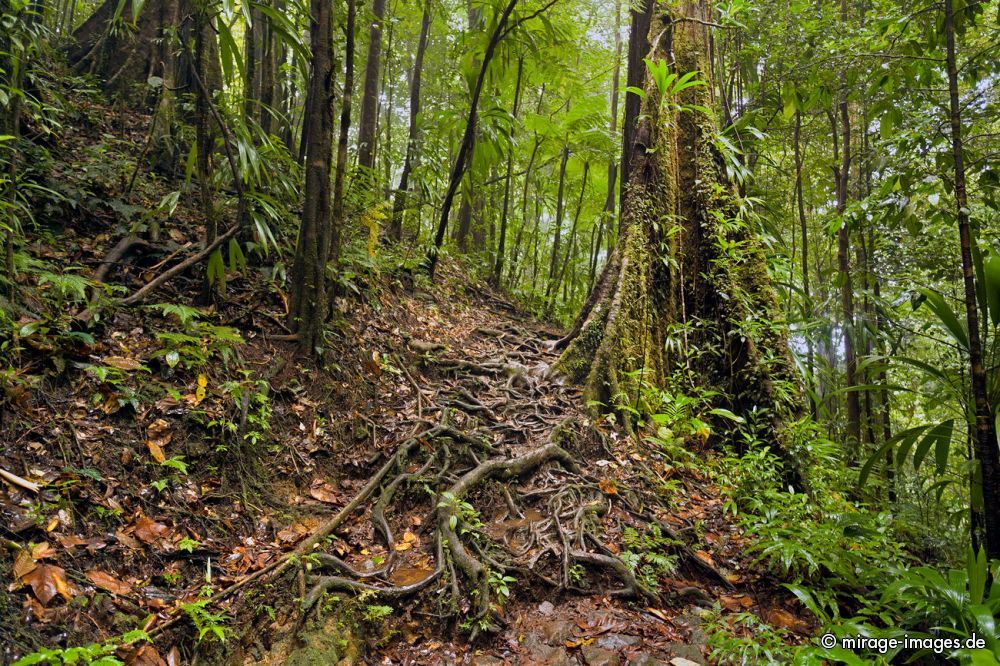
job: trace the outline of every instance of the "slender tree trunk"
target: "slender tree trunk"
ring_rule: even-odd
[[[812,303],[810,290],[808,228],[804,200],[802,171],[804,162],[801,147],[801,129],[802,121],[801,112],[796,109],[794,137],[795,166],[796,170],[795,189],[801,238],[801,259],[803,302],[803,319],[809,322],[812,318]],[[814,380],[815,372],[814,347],[811,333],[807,330],[805,334],[807,351],[806,361],[807,375],[807,385],[815,391]],[[818,416],[818,407],[815,400],[810,398],[809,402],[811,414],[815,420]]]
[[[413,66],[410,85],[409,125],[406,152],[399,184],[395,196],[389,236],[394,240],[398,241],[402,239],[403,217],[408,204],[410,174],[419,159],[419,129],[418,118],[420,111],[420,94],[423,65],[428,41],[431,22],[431,0],[424,1],[418,46]]]
[[[607,193],[603,213],[598,222],[596,241],[589,268],[588,293],[593,289],[597,266],[605,228],[605,224],[610,225],[615,216],[617,195],[618,162],[613,156],[608,162]],[[620,81],[621,59],[623,47],[621,36],[621,0],[616,0],[615,7],[615,56],[612,82],[610,116],[610,130],[611,136],[618,136],[618,114]]]
[[[550,299],[547,309],[551,312],[554,306],[555,294],[558,290],[561,283],[565,286],[564,280],[573,257],[579,219],[582,211],[585,194],[587,187],[589,172],[589,162],[585,162],[580,192],[575,212],[571,226],[567,250],[560,270],[556,278],[556,284]],[[564,292],[564,303],[566,300],[566,295]]]
[[[856,463],[860,454],[861,439],[860,404],[858,392],[851,387],[857,386],[857,359],[855,347],[856,331],[853,295],[853,283],[850,264],[850,231],[846,217],[850,185],[850,170],[852,159],[850,110],[846,86],[838,106],[841,138],[840,162],[835,171],[837,203],[836,212],[841,222],[838,234],[838,270],[841,292],[847,391],[846,395],[847,445],[850,463]],[[848,0],[841,0],[841,21],[846,24],[848,20]]]
[[[330,177],[333,133],[333,67],[332,3],[325,0],[310,0],[310,42],[312,49],[312,64],[306,99],[306,114],[311,117],[311,130],[306,148],[304,201],[300,228],[292,270],[292,285],[290,309],[290,326],[297,333],[300,352],[309,355],[317,354],[322,345],[322,327],[327,313],[326,273],[331,231]]]
[[[333,195],[333,219],[330,239],[329,258],[335,269],[339,263],[342,230],[345,224],[345,208],[344,203],[346,176],[348,165],[348,145],[351,119],[354,73],[356,6],[357,0],[347,0],[346,40],[344,74],[344,83],[336,159],[336,170]]]
[[[372,9],[373,16],[368,47],[364,79],[364,86],[361,107],[358,140],[358,166],[371,171],[375,167],[375,145],[377,134],[379,85],[382,44],[382,34],[386,0],[373,0]]]
[[[975,405],[975,428],[974,449],[981,472],[986,555],[989,559],[1000,558],[1000,454],[992,406],[987,393],[987,380],[983,357],[973,258],[974,237],[969,214],[964,156],[961,109],[959,93],[953,0],[944,0],[947,50],[946,59],[948,78],[952,154],[954,162],[954,190],[960,239],[967,323],[968,327],[972,393]]]
[[[506,241],[514,159],[514,144],[508,150],[504,188],[503,202],[500,223],[499,236],[494,266],[490,282],[495,287],[500,287],[506,248]],[[519,58],[512,112],[512,117],[516,124],[518,117],[522,80],[524,65],[524,55]]]
[[[454,198],[465,173],[472,148],[478,114],[478,106],[487,71],[496,49],[505,34],[509,18],[519,0],[508,0],[488,43],[474,88],[464,133],[450,178],[448,187],[443,201],[440,219],[427,262],[428,275],[433,278],[440,250],[443,244]]]
[[[547,302],[552,294],[558,267],[558,261],[561,242],[562,223],[564,212],[564,195],[567,166],[570,153],[568,142],[563,148],[559,171],[556,205],[556,215],[554,223],[554,233],[546,287],[545,298]]]

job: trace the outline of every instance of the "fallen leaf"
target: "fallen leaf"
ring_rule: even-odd
[[[167,666],[167,664],[154,648],[150,645],[146,644],[141,646],[126,658],[126,664],[129,666]]]
[[[310,496],[319,501],[332,504],[338,503],[339,499],[339,495],[336,490],[332,485],[320,478],[315,478],[312,483],[309,492]]]
[[[565,640],[565,646],[570,649],[578,648],[584,646],[592,644],[596,639],[592,637],[588,638],[584,638],[572,640]]]
[[[106,572],[99,570],[92,570],[86,573],[87,578],[97,587],[117,595],[126,595],[131,594],[132,589],[131,585]]]
[[[711,566],[715,566],[715,563],[711,555],[707,552],[703,550],[695,550],[695,555],[700,559]]]
[[[788,612],[779,608],[769,610],[766,614],[766,618],[768,622],[774,625],[797,632],[803,632],[807,630],[807,626],[805,622]]]
[[[615,481],[607,479],[601,479],[598,483],[600,490],[605,493],[610,495],[614,495],[618,494],[618,493]]]
[[[400,586],[405,586],[414,585],[425,580],[434,573],[433,569],[421,567],[400,567],[391,574],[390,579],[393,584]]]
[[[147,544],[151,544],[169,535],[170,529],[167,525],[156,522],[142,514],[136,522],[132,532],[137,539]]]
[[[158,463],[163,463],[166,459],[164,452],[159,444],[152,440],[147,440],[147,447],[153,459]]]
[[[43,541],[33,546],[31,550],[31,557],[36,560],[49,559],[54,559],[57,553],[50,543],[46,541]]]
[[[133,370],[137,370],[143,367],[141,362],[133,358],[117,356],[110,356],[103,359],[104,364],[122,370],[130,371]]]
[[[43,606],[48,604],[56,595],[60,595],[68,601],[74,596],[74,591],[70,586],[66,578],[65,570],[55,565],[45,564],[40,564],[20,580],[31,587],[35,595]]]
[[[36,569],[38,565],[32,557],[28,549],[22,548],[18,553],[14,563],[13,572],[16,579],[20,580]]]

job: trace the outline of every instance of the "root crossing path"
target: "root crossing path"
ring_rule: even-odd
[[[344,488],[346,506],[287,561],[298,569],[302,603],[291,640],[271,647],[270,662],[309,663],[334,657],[360,663],[705,664],[701,611],[732,586],[706,552],[678,529],[653,489],[661,471],[642,443],[592,419],[577,389],[554,379],[549,369],[557,357],[550,344],[559,336],[519,314],[510,304],[486,292],[474,292],[463,306],[429,294],[401,296],[369,327],[367,339],[375,339],[369,370],[379,377],[380,403],[358,437],[381,452],[368,476]]]

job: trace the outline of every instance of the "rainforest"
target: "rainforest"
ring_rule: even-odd
[[[0,664],[168,666],[215,664],[722,665],[793,664],[1000,664],[1000,3],[985,0],[0,0]]]

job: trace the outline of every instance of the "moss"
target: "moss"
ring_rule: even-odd
[[[766,323],[777,319],[776,298],[760,243],[740,213],[739,194],[726,177],[725,160],[714,143],[719,127],[713,115],[697,109],[713,107],[712,86],[687,88],[678,99],[661,100],[653,81],[649,81],[636,143],[652,149],[633,153],[630,182],[622,208],[622,230],[618,249],[620,265],[612,288],[603,294],[556,366],[571,381],[584,384],[586,398],[611,406],[619,395],[639,395],[636,371],[643,370],[641,380],[661,387],[676,367],[684,367],[702,387],[727,394],[726,404],[738,412],[757,407],[771,411],[775,446],[787,452],[781,427],[796,411],[794,392],[779,387],[795,386],[797,379],[783,329]],[[710,77],[704,27],[688,20],[674,24],[670,37],[649,40],[659,45],[654,60],[674,60],[676,72],[700,71]],[[678,324],[688,331],[678,352],[665,350],[669,332]],[[685,1],[678,10],[686,16],[698,16],[703,4]]]

